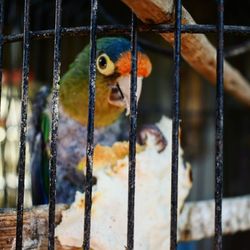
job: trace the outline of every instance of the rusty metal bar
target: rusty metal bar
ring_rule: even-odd
[[[0,0],[0,113],[1,111],[2,90],[2,83],[3,65],[3,46],[4,36],[3,32],[4,20],[4,0]],[[4,195],[3,202],[4,206],[7,206],[8,200],[8,192],[6,178],[6,166],[7,165],[3,164],[3,168],[2,172],[4,180],[5,180],[4,185]]]
[[[177,250],[177,223],[178,217],[177,219],[178,203],[178,167],[179,145],[179,129],[180,107],[180,75],[181,41],[181,13],[182,7],[181,0],[175,0],[175,32],[174,55],[174,63],[175,67],[174,74],[173,101],[173,105],[172,110],[173,108],[172,135],[172,164],[171,187],[171,217],[170,240],[170,250]]]
[[[62,0],[56,0],[55,7],[55,27],[54,50],[54,55],[53,78],[53,83],[52,106],[52,124],[51,131],[52,129],[51,138],[51,155],[49,165],[50,180],[49,185],[49,217],[48,240],[48,249],[51,250],[55,249],[55,242],[54,238],[55,226],[55,214],[56,192],[56,180],[57,148],[58,126],[59,115],[59,111],[58,107],[59,103],[59,87],[61,59],[61,22]]]
[[[98,0],[91,0],[91,12],[90,35],[90,53],[89,76],[89,99],[88,108],[89,106],[88,113],[87,137],[86,160],[86,172],[85,195],[85,205],[84,228],[84,235],[83,250],[90,250],[90,242],[91,220],[92,194],[92,180],[93,164],[94,142],[94,124],[95,102],[95,94],[96,72],[96,34],[97,20],[97,16]]]
[[[4,37],[3,33],[4,17],[4,0],[0,0],[0,111],[1,109],[1,104],[2,88],[2,81],[3,65],[3,47]]]
[[[96,33],[102,35],[118,35],[125,34],[129,35],[131,26],[127,25],[98,25],[96,29]],[[182,25],[181,32],[184,33],[216,33],[217,29],[216,25],[200,24],[193,25]],[[138,27],[138,32],[152,32],[163,33],[174,32],[175,28],[174,25],[164,24],[152,25],[140,24]],[[69,28],[63,27],[61,31],[62,36],[85,36],[89,35],[90,30],[90,26],[82,26],[78,27],[71,27]],[[224,25],[224,33],[227,33],[237,35],[250,35],[250,26]],[[53,38],[55,33],[53,28],[49,30],[30,31],[30,35],[31,39],[39,40],[44,39],[48,39]],[[23,33],[19,34],[5,35],[3,38],[3,44],[8,43],[15,42],[23,40]]]
[[[131,25],[131,55],[132,53],[131,60],[131,75],[130,98],[130,120],[129,143],[129,157],[128,190],[128,202],[127,225],[127,249],[130,250],[134,249],[134,220],[135,198],[135,190],[136,160],[136,140],[137,118],[137,94],[136,96],[137,88],[137,42],[136,17],[132,12]]]
[[[21,123],[20,140],[19,151],[18,174],[18,189],[17,208],[17,212],[16,235],[16,250],[22,250],[22,243],[23,237],[22,233],[23,229],[23,214],[24,192],[25,170],[26,143],[27,129],[27,119],[28,97],[28,89],[29,67],[30,45],[30,31],[29,33],[30,23],[29,19],[30,17],[30,0],[25,0],[24,7],[24,23],[23,54],[23,61],[22,82],[21,105]]]
[[[218,19],[217,28],[218,32],[217,45],[217,74],[216,97],[216,143],[215,150],[216,148],[215,157],[215,237],[214,244],[216,250],[222,250],[222,209],[223,187],[223,144],[224,122],[224,92],[223,83],[224,79],[223,75],[224,69],[224,0],[217,0],[217,11]]]

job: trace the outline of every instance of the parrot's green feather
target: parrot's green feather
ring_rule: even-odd
[[[68,129],[67,120],[73,120],[79,122],[80,124],[73,123],[77,128],[73,135],[80,133],[83,140],[74,140],[80,144],[85,143],[86,132],[82,129],[87,126],[88,116],[89,71],[90,47],[88,44],[78,55],[60,81],[59,102],[60,107],[59,114],[62,115],[59,121],[59,134],[63,137],[59,138],[59,143],[66,139],[60,146],[58,152],[57,157],[57,179],[63,181],[65,185],[58,181],[60,193],[58,192],[57,199],[60,195],[60,201],[67,202],[70,200],[68,194],[78,188],[74,182],[76,181],[75,176],[79,176],[73,171],[68,171],[66,168],[72,165],[71,157],[67,157],[69,162],[59,159],[65,157],[64,152],[78,156],[78,150],[73,142],[69,147],[68,152],[66,152],[67,142],[71,135],[67,135]],[[127,67],[132,60],[127,55],[130,50],[130,43],[127,39],[114,37],[97,39],[96,44],[97,63],[100,56],[106,55],[114,68],[112,72],[108,74],[104,74],[100,68],[96,67],[95,102],[95,128],[105,127],[113,124],[127,107],[126,98],[119,85],[119,81],[122,77],[126,78],[129,73],[128,70],[122,71],[123,66]],[[34,133],[32,142],[33,155],[31,163],[32,173],[32,198],[35,205],[48,203],[49,183],[49,164],[50,154],[49,147],[51,128],[51,121],[50,112],[43,111],[52,103],[48,100],[49,96],[49,89],[43,88],[38,94],[35,102],[33,106],[34,116],[33,122],[36,133]],[[119,64],[122,59],[127,59],[127,63],[123,61]],[[68,177],[63,176],[67,171]],[[139,45],[137,51],[141,51]],[[137,65],[143,66],[141,62]],[[145,77],[145,66],[143,70]],[[81,183],[83,183],[82,176]],[[115,92],[116,90],[121,92]]]
[[[41,129],[44,137],[45,143],[48,143],[50,138],[50,132],[51,120],[49,115],[45,112],[42,113],[41,122]]]
[[[68,116],[74,119],[80,123],[85,126],[87,125],[88,109],[88,101],[89,65],[89,46],[87,46],[77,57],[74,62],[70,66],[68,72],[64,75],[60,82],[60,103],[63,107],[63,109]],[[97,72],[96,77],[96,91],[95,114],[95,127],[101,127],[111,125],[114,121],[118,119],[121,114],[124,110],[124,108],[113,106],[108,102],[108,97],[111,91],[108,84],[111,79],[103,76]],[[117,77],[116,75],[111,77]]]
[[[42,152],[42,177],[44,181],[45,192],[48,194],[49,192],[49,160],[50,154],[49,145],[51,126],[51,118],[49,114],[46,111],[42,113],[41,118],[41,133],[42,131],[44,146],[43,144],[44,149]]]

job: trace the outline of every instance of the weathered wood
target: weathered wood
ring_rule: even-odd
[[[206,200],[208,201],[190,202],[186,203],[184,208],[179,219],[178,227],[179,237],[181,241],[198,240],[214,236],[214,200]],[[224,235],[229,234],[233,234],[242,231],[246,231],[250,229],[250,195],[249,195],[239,197],[223,199],[222,210],[222,226]]]
[[[216,83],[216,51],[214,47],[203,34],[186,34],[182,34],[182,41],[181,52],[183,57],[193,68],[207,79],[214,84]],[[164,24],[170,24],[174,23],[174,0],[121,0],[132,9],[139,19],[146,23]],[[225,90],[240,101],[250,107],[250,84],[240,73],[240,72],[225,61],[224,66],[224,82]],[[187,10],[183,6],[182,11],[182,24],[195,24],[195,22]],[[174,42],[174,33],[162,33],[161,36],[173,46]]]
[[[23,245],[23,249],[37,249],[44,250],[48,248],[47,246],[48,242],[47,238],[48,232],[48,206],[40,206],[25,210],[24,215]],[[16,227],[16,211],[12,209],[13,210],[7,209],[2,209],[0,212],[0,249],[14,249],[15,244],[14,243],[15,239]],[[68,207],[65,205],[58,205],[56,209],[56,224],[60,223],[61,217],[61,212]],[[69,249],[75,250],[78,248],[71,248],[63,247],[56,241],[56,249],[60,250]]]
[[[179,219],[178,227],[179,241],[198,240],[204,238],[208,238],[214,235],[214,200],[207,200],[209,201],[191,202],[186,203]],[[23,249],[47,249],[48,207],[46,206],[40,206],[24,211],[24,245]],[[228,198],[223,200],[223,214],[222,218],[223,228],[223,234],[232,234],[241,231],[250,230],[250,195],[233,198]],[[13,242],[15,238],[16,212],[12,210],[5,209],[0,211],[0,249],[12,249]],[[56,225],[61,221],[61,212],[67,208],[67,205],[58,205],[56,211]],[[56,243],[56,249],[63,250],[69,249],[76,250],[80,248],[65,247],[61,246],[57,240]]]

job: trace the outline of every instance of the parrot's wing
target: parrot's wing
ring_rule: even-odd
[[[47,173],[48,171],[48,164],[42,164],[46,161],[43,160],[42,144],[42,138],[41,134],[38,134],[35,139],[34,150],[34,151],[31,157],[31,163],[30,161],[31,171],[32,191],[32,201],[33,205],[37,205],[44,204],[48,203],[48,187],[46,184],[46,178],[48,181],[48,173],[47,176],[43,176],[47,166]]]
[[[48,204],[49,175],[49,143],[51,127],[51,118],[50,114],[47,109],[48,98],[50,91],[48,87],[42,87],[36,96],[32,106],[32,117],[30,121],[30,131],[29,137],[31,158],[30,165],[31,176],[32,192],[32,197],[33,205]]]

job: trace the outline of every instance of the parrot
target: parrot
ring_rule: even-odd
[[[89,72],[90,45],[87,45],[76,57],[66,73],[61,78],[59,84],[59,113],[57,147],[57,165],[56,188],[56,202],[61,203],[69,203],[73,202],[76,191],[84,192],[84,173],[77,170],[76,166],[84,157],[86,153],[87,124],[88,118],[88,94]],[[125,132],[121,121],[122,115],[125,110],[128,117],[130,106],[130,86],[131,58],[130,41],[125,38],[119,37],[104,37],[96,40],[96,83],[94,144],[112,145]],[[32,114],[29,137],[31,158],[30,162],[33,205],[48,204],[49,194],[49,172],[51,121],[51,92],[49,88],[44,86],[38,92],[32,104]],[[137,61],[137,101],[139,100],[142,87],[142,80],[150,75],[152,68],[150,58],[138,44]]]

